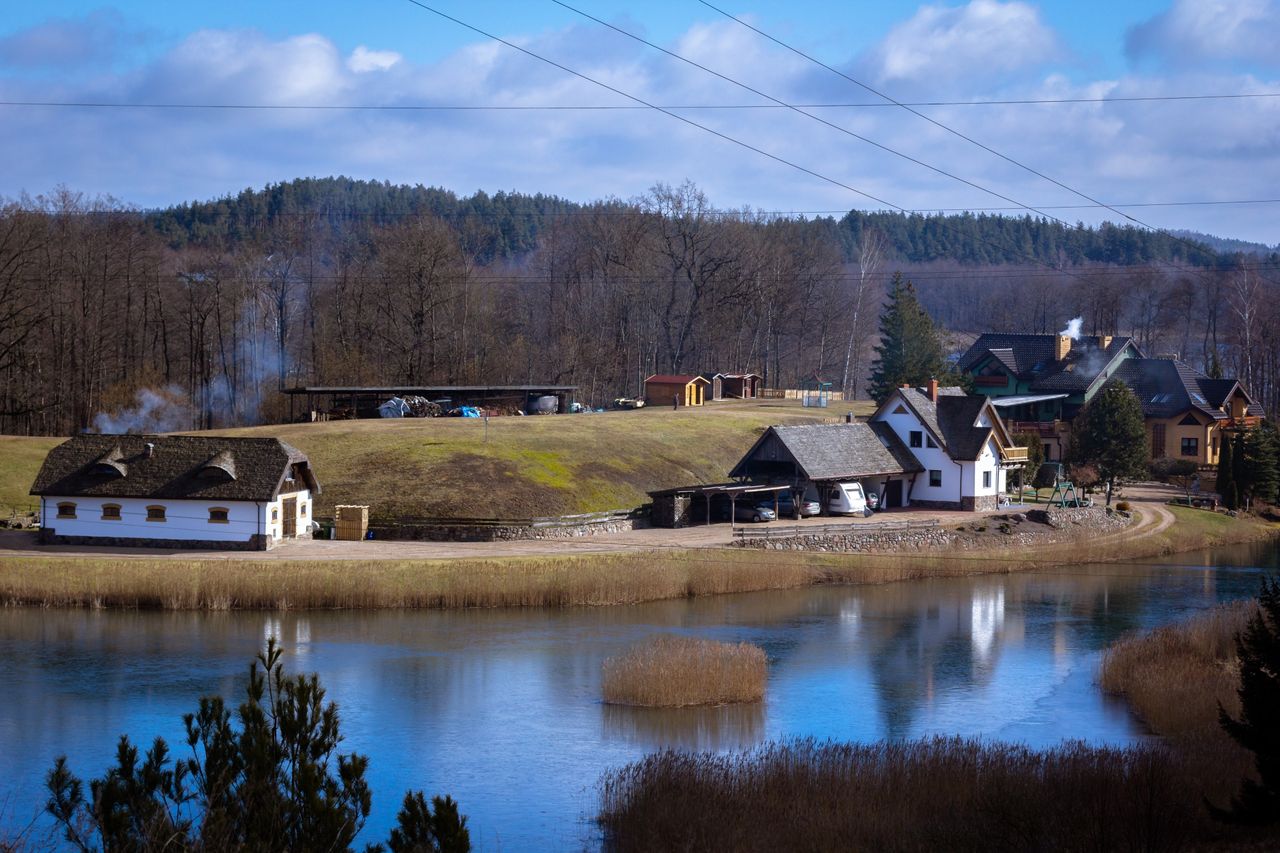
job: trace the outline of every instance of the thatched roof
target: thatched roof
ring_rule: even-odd
[[[923,468],[910,451],[887,425],[860,423],[771,426],[730,473],[730,477],[748,476],[751,462],[793,462],[805,478],[815,481],[849,479],[881,475],[920,472]]]
[[[270,501],[282,491],[293,491],[292,485],[285,489],[286,478],[296,473],[303,480],[297,486],[320,492],[304,453],[276,438],[242,438],[215,436],[133,435],[76,435],[50,451],[31,489],[32,495],[138,498]],[[148,457],[147,444],[154,444],[154,452]]]

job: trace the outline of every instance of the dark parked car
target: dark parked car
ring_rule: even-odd
[[[763,522],[775,520],[776,516],[773,510],[771,499],[766,505],[762,502],[754,503],[748,498],[736,502],[733,506],[735,520],[749,522]],[[717,520],[724,521],[729,521],[731,502],[726,498],[712,504],[712,517]]]
[[[793,491],[779,492],[778,499],[778,517],[796,517],[796,505]],[[799,505],[801,517],[808,517],[820,515],[821,507],[819,501],[802,500]],[[767,501],[763,504],[772,509],[772,501]]]

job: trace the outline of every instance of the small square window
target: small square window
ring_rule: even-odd
[[[110,504],[104,504],[102,507],[102,520],[121,520],[121,509],[120,505]]]
[[[925,439],[926,447],[931,448],[937,448],[937,445],[932,437],[933,436],[926,436]]]
[[[990,489],[992,484],[992,471],[983,471],[983,489]]]
[[[942,487],[942,474],[941,470],[929,470],[929,483],[930,487]]]
[[[229,523],[229,511],[227,508],[215,507],[209,509],[209,523]]]
[[[1198,456],[1198,438],[1194,437],[1185,437],[1181,439],[1181,455],[1193,457]]]
[[[76,519],[76,504],[71,502],[57,503],[57,517],[61,518]]]
[[[149,522],[162,522],[166,520],[166,510],[164,506],[155,505],[146,507],[147,514],[146,519]]]
[[[277,522],[279,519],[279,509],[274,507],[273,506],[271,518],[272,522]]]
[[[918,448],[922,447],[923,441],[923,432],[918,430],[914,430],[909,432],[909,445],[913,448]]]

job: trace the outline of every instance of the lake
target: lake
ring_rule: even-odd
[[[43,777],[60,753],[84,779],[103,773],[123,732],[144,748],[160,734],[183,756],[181,715],[194,710],[199,696],[218,693],[239,704],[249,662],[271,634],[283,640],[287,670],[317,672],[340,709],[346,750],[369,754],[374,810],[362,840],[384,840],[406,789],[451,794],[459,801],[479,850],[556,850],[597,846],[595,784],[604,770],[662,748],[721,750],[748,748],[767,739],[801,736],[863,741],[949,733],[1047,746],[1066,738],[1125,745],[1145,736],[1121,704],[1102,696],[1094,681],[1101,649],[1126,631],[1152,628],[1223,601],[1255,595],[1262,574],[1280,564],[1274,544],[1178,555],[1150,561],[1008,575],[719,596],[625,607],[437,612],[182,613],[19,609],[0,610],[0,824],[9,830],[27,825],[43,806]],[[750,706],[664,711],[609,707],[600,702],[602,661],[659,632],[756,643],[769,654],[766,700]]]

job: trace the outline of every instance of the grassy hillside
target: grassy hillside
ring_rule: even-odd
[[[38,500],[28,494],[42,461],[50,449],[66,439],[59,437],[29,437],[0,435],[0,517],[7,517],[11,509],[24,509]]]
[[[517,518],[629,508],[647,501],[646,490],[721,479],[768,424],[837,418],[845,409],[805,410],[791,400],[755,403],[723,403],[701,409],[654,409],[568,416],[490,419],[487,439],[483,421],[457,418],[347,421],[315,424],[276,425],[223,431],[227,435],[277,436],[308,453],[324,491],[316,502],[316,513],[328,516],[336,503],[369,504],[377,516],[404,515]],[[63,439],[0,436],[0,506],[24,506],[32,500],[26,494],[47,451]],[[868,404],[855,404],[855,411],[866,414]]]
[[[722,479],[768,424],[813,419],[812,411],[779,402],[775,405],[730,403],[701,409],[654,409],[568,416],[489,419],[487,441],[483,421],[457,418],[353,421],[275,426],[228,431],[238,435],[276,435],[309,455],[323,489],[316,512],[327,515],[337,503],[371,504],[373,514],[517,518],[627,508],[647,502],[647,490]],[[839,412],[830,409],[815,416],[831,420]]]

